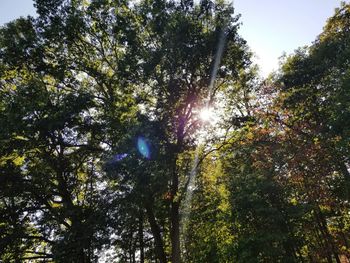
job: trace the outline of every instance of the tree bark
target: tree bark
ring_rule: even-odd
[[[334,245],[333,239],[330,234],[328,230],[326,220],[319,206],[317,204],[316,219],[317,221],[321,231],[322,232],[330,249],[337,263],[341,263],[339,257],[338,253]],[[333,260],[329,261],[332,262],[333,262]]]
[[[165,252],[160,228],[155,218],[151,204],[147,200],[145,203],[146,212],[148,220],[150,224],[155,243],[155,250],[156,256],[158,259],[160,263],[166,263],[167,261]]]
[[[345,184],[344,186],[345,194],[347,199],[350,200],[350,174],[348,170],[347,165],[342,161],[340,161],[339,164],[339,172],[343,175]]]
[[[180,263],[181,261],[180,246],[180,217],[179,213],[180,201],[178,196],[179,180],[177,171],[176,166],[176,158],[174,158],[173,170],[172,172],[171,197],[171,209],[170,214],[171,230],[170,234],[172,251],[171,249],[171,262],[174,263]]]
[[[172,263],[180,263],[181,261],[180,246],[180,238],[179,209],[179,202],[175,201],[173,203],[172,201],[171,214],[171,243],[172,247],[171,260]]]
[[[140,263],[144,263],[144,243],[143,226],[143,212],[141,209],[139,219],[139,241],[140,257]]]

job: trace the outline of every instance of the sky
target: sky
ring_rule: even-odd
[[[277,70],[278,66],[279,57],[285,52],[289,54],[299,47],[311,44],[322,31],[327,19],[334,14],[334,9],[340,6],[341,0],[234,0],[235,12],[242,14],[241,19],[242,25],[239,32],[246,41],[254,53],[256,58],[254,60],[260,67],[262,76],[266,77],[272,70]]]
[[[8,22],[21,16],[34,15],[35,15],[35,9],[33,5],[33,0],[0,0],[0,25],[4,25],[3,24]]]
[[[278,68],[279,57],[285,52],[289,54],[299,47],[311,44],[322,31],[328,17],[332,16],[335,8],[340,6],[341,0],[233,0],[236,12],[242,15],[240,20],[242,23],[239,33],[247,42],[251,49],[255,54],[254,62],[258,64],[261,70],[261,74],[264,78],[272,71]],[[33,6],[33,0],[0,0],[0,26],[20,16],[35,15],[35,10]]]

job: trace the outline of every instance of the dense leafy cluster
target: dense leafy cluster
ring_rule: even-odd
[[[350,5],[342,4],[311,47],[299,49],[293,55],[285,57],[279,72],[260,83],[246,43],[237,33],[239,24],[232,5],[222,1],[176,1],[154,0],[131,1],[93,0],[35,0],[38,18],[20,18],[0,28],[0,262],[7,262],[327,262],[346,262],[350,255],[350,162],[349,158],[350,118]],[[201,111],[209,108],[216,112],[215,121],[201,119]]]

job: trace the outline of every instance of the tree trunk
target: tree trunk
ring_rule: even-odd
[[[179,210],[179,202],[175,201],[176,202],[172,202],[171,213],[171,247],[172,245],[171,262],[173,263],[180,263],[181,261],[180,248],[180,239]]]
[[[339,169],[340,173],[344,176],[344,180],[345,184],[344,186],[345,194],[347,199],[350,200],[350,174],[348,170],[347,165],[342,161],[340,162],[339,163]]]
[[[140,263],[144,263],[144,243],[143,226],[143,212],[141,209],[140,213],[139,222],[139,241],[140,257]]]
[[[146,200],[145,205],[148,220],[150,224],[155,243],[155,250],[156,256],[158,259],[160,263],[166,263],[167,261],[162,238],[161,233],[160,227],[156,221],[151,204],[147,201]]]
[[[171,249],[171,262],[174,263],[180,263],[181,261],[180,246],[180,218],[179,213],[180,201],[178,195],[179,180],[177,171],[176,166],[176,158],[174,158],[173,170],[172,173],[171,196],[171,209],[170,214],[171,230],[170,234],[172,251]]]
[[[317,204],[316,219],[317,221],[321,231],[324,234],[327,244],[331,250],[331,252],[333,255],[337,263],[341,263],[336,249],[334,245],[333,239],[330,234],[328,230],[326,220],[319,206]],[[332,262],[333,262],[333,260],[329,261]]]

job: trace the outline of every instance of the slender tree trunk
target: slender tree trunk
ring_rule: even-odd
[[[140,263],[144,263],[144,243],[143,226],[143,212],[141,209],[140,213],[139,222],[139,241],[140,257]]]
[[[328,245],[320,228],[317,217],[315,215],[315,220],[317,223],[318,227],[314,226],[316,227],[313,229],[314,234],[316,238],[316,241],[315,241],[320,249],[322,249],[322,251],[326,252],[327,262],[330,263],[330,262],[332,263],[332,259],[330,253],[329,255],[329,250]],[[310,256],[312,259],[314,255],[310,255]],[[315,262],[314,258],[312,262]]]
[[[160,263],[165,263],[167,262],[166,255],[164,249],[163,241],[160,228],[155,218],[151,204],[147,201],[146,200],[145,205],[147,217],[151,227],[151,231],[153,235],[155,243],[155,253]]]
[[[174,201],[173,203],[172,201],[171,214],[171,243],[172,247],[171,260],[172,263],[180,263],[181,261],[180,248],[180,238],[179,209],[179,203],[178,201]]]
[[[330,247],[332,253],[337,263],[341,263],[332,238],[328,230],[326,221],[322,212],[321,211],[319,206],[317,205],[316,219],[320,228],[321,232],[325,237],[327,244],[328,242],[327,246]],[[329,261],[332,262],[333,262],[333,260]],[[330,257],[331,259],[331,254]]]
[[[345,163],[341,161],[340,163],[339,161],[339,169],[340,173],[344,176],[344,181],[345,185],[344,186],[345,194],[348,200],[350,200],[350,174],[347,167]]]
[[[171,192],[171,206],[170,217],[171,227],[170,231],[171,247],[172,248],[171,253],[171,262],[174,263],[181,263],[180,244],[180,217],[179,213],[180,201],[178,195],[179,181],[176,164],[176,154],[175,157],[173,161],[172,173]]]

